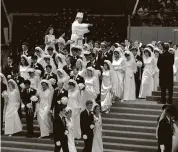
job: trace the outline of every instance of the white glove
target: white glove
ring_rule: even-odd
[[[91,126],[90,124],[90,129],[94,129],[95,126],[92,124]]]
[[[87,139],[87,135],[83,135],[83,139],[87,140],[85,139]]]
[[[165,148],[165,146],[164,145],[160,145],[161,152],[164,152]]]
[[[60,140],[59,142],[58,140],[56,143],[57,146],[60,146],[61,144]]]

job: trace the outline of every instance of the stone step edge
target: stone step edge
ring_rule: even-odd
[[[54,152],[52,151],[51,151],[47,150],[49,151],[44,150],[40,150],[30,149],[19,148],[7,147],[1,147],[1,150],[7,150],[8,149],[13,151],[14,150],[15,151],[17,150],[21,152],[27,151],[25,152]],[[108,149],[104,149],[104,152],[137,152],[135,151],[128,151],[116,150]],[[77,149],[81,149],[81,147],[77,147]]]
[[[10,137],[6,136],[2,136],[1,139],[3,141],[13,141],[13,138],[14,139],[18,139],[18,138],[22,139],[26,139],[27,141],[30,140],[28,141],[32,143],[35,142],[31,140],[33,140],[40,141],[44,141],[42,140],[47,141],[52,141],[54,140],[47,139],[43,139],[33,138],[35,137],[31,138],[28,138],[20,136],[15,136],[17,137],[14,136]],[[153,142],[157,142],[157,140],[149,139],[141,139],[137,138],[123,137],[119,137],[107,136],[103,136],[103,139],[115,139],[120,140],[118,139],[125,140],[134,141],[132,140],[142,141],[147,142],[145,141]],[[79,142],[80,141],[81,143],[82,140],[83,139],[79,140],[78,140],[74,142]],[[12,140],[8,140],[6,139],[10,139],[11,137]],[[24,142],[22,141],[17,141],[20,142]]]
[[[108,145],[121,146],[127,146],[125,147],[129,146],[130,148],[130,146],[136,148],[143,148],[143,146],[141,145],[125,144],[123,143],[124,144],[113,143],[103,142],[104,145]],[[30,145],[28,146],[33,145],[35,144],[33,143],[22,142],[10,141],[1,141],[2,144],[1,145],[4,143],[13,144],[19,144],[24,145],[22,144],[26,145]],[[46,146],[44,147],[48,146],[53,147],[55,146],[53,144],[49,144],[35,143],[37,145],[42,146]],[[158,147],[154,146],[144,146],[144,148],[147,148],[154,149]]]

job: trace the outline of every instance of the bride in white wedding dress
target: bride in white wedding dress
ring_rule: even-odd
[[[41,138],[48,137],[52,131],[52,123],[50,110],[51,106],[52,99],[54,90],[51,84],[48,80],[42,80],[40,84],[38,95],[39,97],[39,104],[38,102],[36,107],[37,113],[37,117],[38,123],[40,127],[41,136],[38,138]]]
[[[72,118],[72,109],[69,107],[68,107],[64,110],[66,110],[66,123],[69,134],[67,135],[68,139],[68,144],[69,152],[77,152],[75,145],[74,136],[74,124]]]
[[[20,104],[20,93],[17,85],[15,81],[11,79],[8,82],[8,88],[9,88],[7,93],[8,95],[7,103],[5,112],[5,134],[11,136],[14,134],[19,132],[22,131],[22,124],[19,116],[18,111]]]
[[[94,136],[93,141],[92,152],[103,152],[103,148],[102,133],[102,121],[100,111],[100,106],[97,104],[96,104],[93,109],[94,117],[95,126],[94,131]]]

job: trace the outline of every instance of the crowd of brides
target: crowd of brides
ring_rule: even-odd
[[[21,119],[25,114],[27,126],[27,137],[33,136],[33,119],[36,117],[40,128],[40,138],[46,138],[53,134],[56,141],[56,146],[61,145],[64,151],[65,147],[63,143],[58,142],[56,133],[58,132],[57,126],[59,127],[60,123],[55,121],[60,115],[62,123],[66,124],[66,129],[64,133],[68,138],[69,152],[76,152],[74,139],[78,139],[83,138],[85,142],[85,149],[93,147],[92,152],[103,152],[102,135],[102,125],[100,113],[109,113],[111,107],[114,102],[118,101],[122,102],[134,100],[137,98],[144,98],[151,95],[152,91],[156,91],[159,85],[159,70],[157,66],[158,57],[163,51],[164,42],[152,42],[144,46],[141,42],[136,41],[132,43],[128,40],[125,40],[125,43],[116,43],[112,44],[105,41],[101,42],[95,41],[85,42],[84,47],[73,45],[71,40],[65,41],[62,35],[57,41],[53,35],[54,29],[51,27],[45,37],[45,42],[46,46],[44,50],[37,46],[34,51],[28,50],[28,43],[23,43],[19,65],[15,65],[13,57],[9,56],[7,60],[7,65],[0,75],[1,79],[1,98],[2,102],[1,107],[1,129],[5,121],[4,134],[11,136],[16,133],[22,131],[22,126]],[[177,45],[173,48],[169,47],[169,53],[176,53]],[[175,54],[174,74],[176,78],[177,67],[176,64],[177,59]],[[86,119],[93,120],[88,129]],[[90,129],[93,131],[93,142],[91,142],[92,134],[91,136]]]

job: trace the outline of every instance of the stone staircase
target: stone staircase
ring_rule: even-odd
[[[102,114],[103,128],[103,134],[104,152],[156,152],[157,148],[157,141],[155,137],[156,128],[157,122],[157,118],[161,112],[161,106],[154,102],[148,102],[143,100],[143,101],[130,102],[120,103],[114,104],[111,109],[111,114]],[[1,151],[4,152],[53,152],[54,148],[53,141],[49,139],[40,139],[36,138],[40,135],[39,127],[36,120],[34,120],[34,128],[36,137],[32,138],[25,138],[26,130],[25,119],[22,119],[23,125],[23,131],[11,137],[5,136],[3,135],[1,138]],[[81,152],[83,148],[83,142],[84,141],[80,140],[76,142],[76,146],[79,152]]]
[[[152,94],[152,96],[149,96],[145,99],[148,101],[160,101],[161,97],[161,89],[159,86],[157,91],[153,91]],[[174,103],[177,107],[178,109],[178,82],[174,82],[173,97],[173,105]],[[167,91],[167,95],[168,97],[168,93]]]

